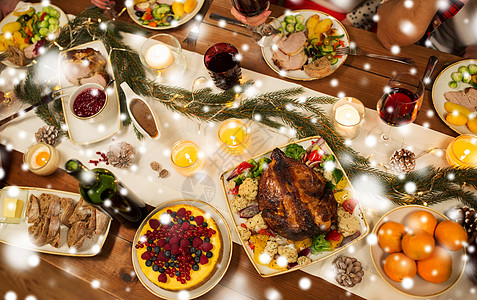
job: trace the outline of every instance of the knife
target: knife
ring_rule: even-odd
[[[54,92],[52,92],[41,98],[41,100],[33,105],[30,106],[25,109],[20,111],[5,118],[1,120],[0,121],[0,127],[20,116],[21,116],[35,108],[41,105],[47,105],[54,100],[58,98],[54,97],[51,96]]]
[[[219,15],[215,13],[211,13],[209,16],[211,19],[216,20],[218,21],[223,20],[227,23],[239,26],[246,28],[248,26],[239,21],[238,20],[227,17],[220,15]]]

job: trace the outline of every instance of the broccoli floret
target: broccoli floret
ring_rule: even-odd
[[[298,159],[296,160],[301,160],[302,154],[306,152],[306,150],[301,146],[296,144],[292,144],[288,146],[287,147],[285,151],[285,155],[291,158]]]

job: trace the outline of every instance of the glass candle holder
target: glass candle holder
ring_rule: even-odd
[[[186,61],[179,42],[174,36],[167,34],[156,34],[147,39],[142,45],[140,51],[140,59],[150,73],[163,79],[168,80],[181,75],[186,70]]]
[[[464,134],[459,136],[452,141],[448,146],[446,152],[446,157],[448,162],[451,166],[458,167],[477,167],[477,136],[472,135],[468,134]]]
[[[209,73],[215,84],[218,88],[225,90],[229,89],[240,83],[241,77],[242,77],[240,63],[238,56],[239,54],[237,49],[233,45],[226,43],[219,43],[210,47],[204,54],[204,64],[209,72]]]
[[[221,144],[222,149],[226,152],[232,155],[240,155],[248,149],[251,143],[251,137],[248,131],[248,127],[241,121],[239,119],[231,118],[223,123],[220,127],[218,131],[218,138]]]
[[[52,146],[48,144],[44,143],[35,143],[28,148],[24,154],[23,158],[23,162],[27,165],[30,171],[38,175],[44,176],[49,175],[56,171],[59,165],[59,154],[57,150]]]
[[[345,139],[353,139],[357,137],[359,133],[359,130],[363,122],[365,114],[365,108],[362,102],[355,98],[350,97],[346,97],[338,100],[333,106],[333,120],[335,128]]]
[[[178,140],[173,146],[171,152],[171,160],[176,171],[180,174],[184,176],[188,176],[192,175],[197,172],[203,167],[205,162],[205,158],[199,147],[193,142],[188,140]]]

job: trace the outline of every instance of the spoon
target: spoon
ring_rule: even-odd
[[[86,105],[87,109],[88,108],[93,104],[99,99],[101,94],[104,93],[105,95],[105,90],[113,83],[114,83],[115,80],[113,79],[111,80],[107,83],[107,84],[98,94],[95,99]]]

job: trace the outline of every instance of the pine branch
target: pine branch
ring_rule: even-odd
[[[169,110],[202,122],[220,122],[233,117],[243,119],[254,120],[273,129],[278,129],[285,126],[295,129],[297,138],[303,138],[315,135],[321,135],[337,156],[348,175],[352,178],[365,174],[380,182],[386,196],[393,202],[400,205],[411,204],[430,205],[454,198],[477,209],[477,198],[472,192],[463,189],[467,186],[477,188],[477,170],[469,168],[440,168],[430,167],[409,173],[402,178],[370,167],[367,159],[345,144],[343,137],[337,133],[322,106],[332,104],[337,100],[333,97],[325,96],[304,98],[299,96],[305,91],[302,87],[267,92],[248,98],[244,92],[253,85],[253,81],[247,81],[241,85],[242,93],[237,94],[234,89],[215,93],[208,87],[192,92],[183,88],[163,85],[150,80],[146,77],[146,72],[137,52],[123,43],[121,32],[148,34],[148,31],[134,24],[108,20],[99,9],[91,9],[80,13],[63,28],[54,43],[65,50],[99,38],[104,44],[109,53],[115,79],[118,83],[125,82],[138,94],[159,101]],[[57,77],[59,49],[52,44],[48,50],[28,72],[25,81],[15,87],[15,92],[20,100],[33,105],[41,100],[41,96],[52,89],[57,83],[48,81]],[[44,106],[37,109],[36,113],[44,122],[61,130],[64,120],[61,101],[57,100],[48,107]],[[127,111],[124,93],[118,89],[123,126],[131,125],[131,120]],[[417,189],[416,193],[412,194],[406,192],[404,185],[409,182],[415,182]],[[144,138],[137,129],[133,126],[138,139]],[[40,71],[43,78],[49,78],[42,81],[39,77]],[[241,105],[231,105],[237,101]],[[98,22],[101,18],[102,25]]]

